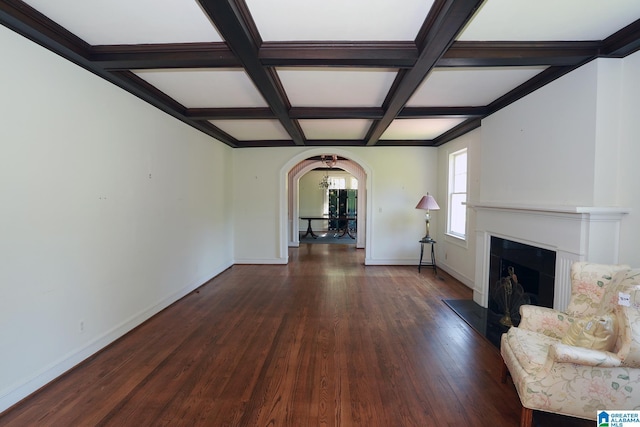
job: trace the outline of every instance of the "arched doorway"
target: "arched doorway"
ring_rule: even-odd
[[[306,151],[291,159],[281,170],[280,210],[281,250],[281,257],[288,259],[288,246],[299,246],[299,213],[298,208],[299,200],[298,185],[300,177],[312,170],[324,166],[320,160],[307,160],[311,157],[322,155],[336,155],[341,158],[335,167],[346,171],[358,179],[358,210],[356,248],[365,248],[365,259],[369,259],[370,249],[370,217],[371,202],[367,190],[371,184],[371,170],[363,161],[358,159],[350,152],[340,149],[328,148],[319,148]]]
[[[298,246],[299,244],[299,215],[299,189],[298,185],[300,178],[308,172],[317,168],[325,166],[321,161],[306,159],[298,164],[289,172],[288,183],[290,190],[289,204],[288,209],[289,231],[289,246]],[[362,197],[358,197],[357,204],[358,202],[357,210],[358,214],[357,221],[357,229],[361,231],[356,235],[356,248],[365,248],[365,238],[366,228],[365,224],[366,214],[366,200]],[[348,172],[357,179],[359,183],[366,181],[366,174],[363,168],[356,163],[348,159],[339,159],[333,167]]]

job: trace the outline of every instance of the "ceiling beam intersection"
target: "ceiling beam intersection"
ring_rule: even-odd
[[[481,5],[484,0],[443,0],[438,8],[435,4],[433,10],[437,10],[437,16],[433,17],[430,13],[425,21],[431,24],[424,35],[425,42],[415,66],[406,72],[389,101],[383,118],[375,123],[368,135],[367,145],[375,145],[385,131],[400,112],[418,87],[451,45],[457,35]]]
[[[298,125],[288,115],[289,105],[275,74],[270,72],[261,64],[258,54],[261,42],[258,38],[253,22],[247,18],[235,0],[198,0],[201,5],[224,39],[243,65],[247,73],[296,145],[304,145],[304,136]]]

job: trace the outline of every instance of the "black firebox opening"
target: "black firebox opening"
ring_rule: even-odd
[[[530,298],[530,304],[553,308],[556,252],[550,250],[492,236],[490,248],[490,265],[489,274],[490,296],[495,285],[502,278],[508,276],[508,268],[512,267],[518,281],[523,287],[525,292]]]

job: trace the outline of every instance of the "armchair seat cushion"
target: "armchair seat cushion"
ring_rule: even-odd
[[[519,328],[511,328],[508,334],[504,334],[502,339],[507,341],[507,346],[503,345],[500,347],[509,349],[512,354],[510,355],[516,359],[519,363],[513,365],[520,371],[520,375],[527,376],[536,375],[545,365],[550,346],[558,341],[557,339],[531,331]]]

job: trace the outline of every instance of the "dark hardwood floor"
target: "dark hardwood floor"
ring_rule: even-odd
[[[303,245],[290,251],[289,265],[236,265],[49,385],[0,416],[1,426],[196,426],[518,426],[521,406],[512,383],[500,383],[501,359],[497,348],[476,332],[443,303],[442,299],[472,298],[470,290],[443,272],[438,279],[429,268],[418,274],[417,267],[363,266],[364,252],[348,245]],[[537,426],[591,426],[595,422],[555,416],[536,412],[534,418]]]

